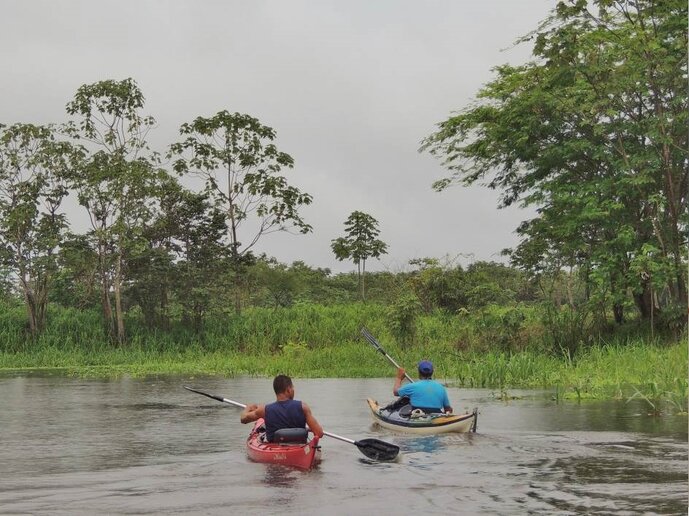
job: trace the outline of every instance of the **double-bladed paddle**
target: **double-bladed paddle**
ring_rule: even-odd
[[[379,461],[391,461],[395,459],[399,453],[399,447],[393,444],[373,438],[363,439],[357,441],[328,432],[324,431],[324,435],[355,445],[368,458]],[[212,399],[242,408],[247,406],[244,404],[186,386],[184,386],[185,389]]]
[[[381,345],[373,335],[364,327],[361,328],[361,333],[375,349],[386,357],[395,367],[399,369],[400,367],[394,359],[385,351]],[[405,376],[408,381],[412,383],[415,381],[405,372]]]
[[[361,333],[366,339],[375,349],[386,357],[393,365],[399,369],[400,367],[394,359],[384,350],[382,346],[372,334],[364,327],[361,328]],[[477,424],[478,407],[473,410],[474,419],[471,430],[472,432],[476,432]],[[405,372],[405,376],[409,382],[413,382],[412,378]]]

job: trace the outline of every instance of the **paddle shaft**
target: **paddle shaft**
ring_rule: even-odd
[[[239,402],[235,401],[211,394],[207,393],[184,386],[184,388],[192,392],[203,395],[212,399],[232,405],[241,408],[246,408],[246,405]],[[324,435],[352,444],[356,445],[357,441],[325,431],[324,430]]]
[[[362,328],[361,333],[375,349],[386,357],[397,369],[401,368],[397,362],[385,351],[377,340],[366,328]],[[412,383],[415,381],[405,372],[405,376],[408,381]]]

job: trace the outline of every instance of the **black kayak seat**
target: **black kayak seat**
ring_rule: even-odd
[[[398,414],[403,417],[409,417],[411,414],[412,410],[412,406],[410,405],[403,405],[399,410]]]
[[[272,443],[285,444],[306,443],[308,436],[308,430],[304,428],[286,428],[277,430],[273,435]]]

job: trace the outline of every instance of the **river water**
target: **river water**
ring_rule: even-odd
[[[373,437],[400,445],[400,459],[393,463],[371,463],[353,445],[324,437],[322,464],[308,472],[249,462],[243,445],[250,426],[239,424],[239,409],[183,390],[184,383],[243,403],[272,401],[271,380],[254,378],[184,377],[102,380],[17,375],[0,377],[0,514],[239,514],[254,511],[267,514],[640,514],[687,514],[687,417],[678,416],[650,417],[644,402],[555,402],[548,392],[510,391],[518,400],[501,401],[490,390],[448,389],[455,412],[479,406],[478,433],[426,437],[395,434],[373,426],[365,400],[369,396],[383,402],[391,400],[392,379],[295,379],[297,398],[307,401],[325,430],[354,439]]]

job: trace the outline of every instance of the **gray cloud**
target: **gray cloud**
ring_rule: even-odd
[[[379,220],[383,239],[389,243],[391,253],[369,268],[400,270],[410,258],[472,253],[476,259],[498,259],[499,250],[517,243],[513,228],[530,214],[518,209],[496,210],[496,193],[480,188],[454,188],[440,194],[431,191],[431,183],[445,174],[438,161],[417,151],[421,139],[433,131],[435,124],[469,103],[479,88],[491,78],[490,68],[505,62],[521,63],[530,57],[528,46],[510,47],[516,38],[534,29],[554,5],[546,0],[439,1],[429,2],[395,1],[372,2],[354,1],[121,1],[117,2],[6,0],[0,5],[0,61],[3,72],[0,82],[0,122],[45,122],[66,120],[64,106],[81,84],[107,79],[135,78],[148,98],[146,111],[159,121],[149,141],[160,151],[176,139],[180,123],[224,109],[249,113],[278,130],[278,146],[296,159],[296,168],[289,173],[291,181],[314,196],[314,203],[302,211],[315,230],[308,236],[270,235],[257,248],[286,262],[299,259],[316,266],[349,271],[352,265],[336,262],[329,248],[330,239],[340,236],[345,218],[355,209],[368,212]],[[69,208],[74,221],[82,216],[78,208]]]

